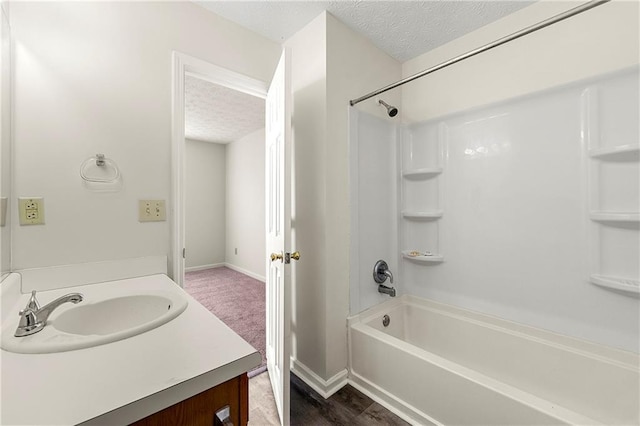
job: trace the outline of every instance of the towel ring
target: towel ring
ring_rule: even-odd
[[[120,174],[118,167],[114,161],[105,157],[104,154],[96,154],[97,156],[89,158],[83,162],[80,168],[80,175],[83,180],[87,182],[98,183],[113,183],[119,180]]]

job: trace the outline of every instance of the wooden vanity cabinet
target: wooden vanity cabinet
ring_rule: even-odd
[[[214,426],[232,424],[236,426],[248,424],[248,377],[245,373],[230,380],[142,419],[131,425],[135,426]],[[216,417],[216,413],[228,406],[229,410],[228,420],[223,423]]]

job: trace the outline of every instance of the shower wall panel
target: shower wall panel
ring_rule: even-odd
[[[638,293],[640,242],[638,215],[640,211],[638,145],[638,69],[586,81],[471,110],[434,121],[412,124],[403,131],[402,172],[417,168],[443,168],[435,178],[417,182],[401,177],[403,192],[402,204],[413,209],[440,210],[440,217],[424,222],[402,217],[399,252],[431,250],[442,256],[442,262],[428,261],[428,256],[404,257],[402,261],[403,290],[407,293],[456,305],[573,336],[637,352],[639,348],[639,302]],[[615,282],[623,290],[601,287],[602,280]]]
[[[397,239],[398,207],[397,184],[397,127],[393,121],[376,117],[353,108],[350,111],[350,174],[352,235],[351,242],[350,312],[354,314],[390,298],[377,292],[377,284],[373,279],[373,268],[376,261],[381,259],[386,261],[395,277],[394,284],[397,288],[399,281]],[[391,285],[387,280],[386,285]]]

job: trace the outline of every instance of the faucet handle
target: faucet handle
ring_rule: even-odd
[[[388,267],[387,263],[383,260],[379,260],[374,264],[373,277],[375,282],[382,285],[389,277],[392,284],[393,282],[393,276]]]
[[[37,300],[36,297],[36,290],[32,290],[31,295],[29,301],[27,305],[24,309],[19,312],[19,315],[23,315],[27,310],[36,311],[40,310],[40,305]]]
[[[34,310],[38,310],[40,309],[40,305],[37,300],[36,297],[36,290],[32,290],[30,299],[29,300],[27,307]]]

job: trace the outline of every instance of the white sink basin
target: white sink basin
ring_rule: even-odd
[[[65,333],[81,335],[108,335],[118,333],[131,329],[137,329],[158,320],[165,322],[177,316],[176,309],[171,312],[172,300],[162,296],[154,295],[136,295],[134,296],[120,297],[85,305],[80,304],[63,312],[50,321],[49,325]]]
[[[159,291],[151,294],[134,294],[122,296],[111,295],[107,297],[103,294],[93,298],[90,292],[85,292],[84,300],[75,305],[69,303],[61,306],[51,314],[44,329],[37,333],[24,337],[14,337],[16,322],[5,326],[2,331],[2,349],[13,352],[24,353],[43,353],[62,352],[96,346],[117,341],[149,331],[170,321],[175,318],[186,309],[188,303],[186,298],[178,292]],[[43,305],[51,297],[39,296]]]

